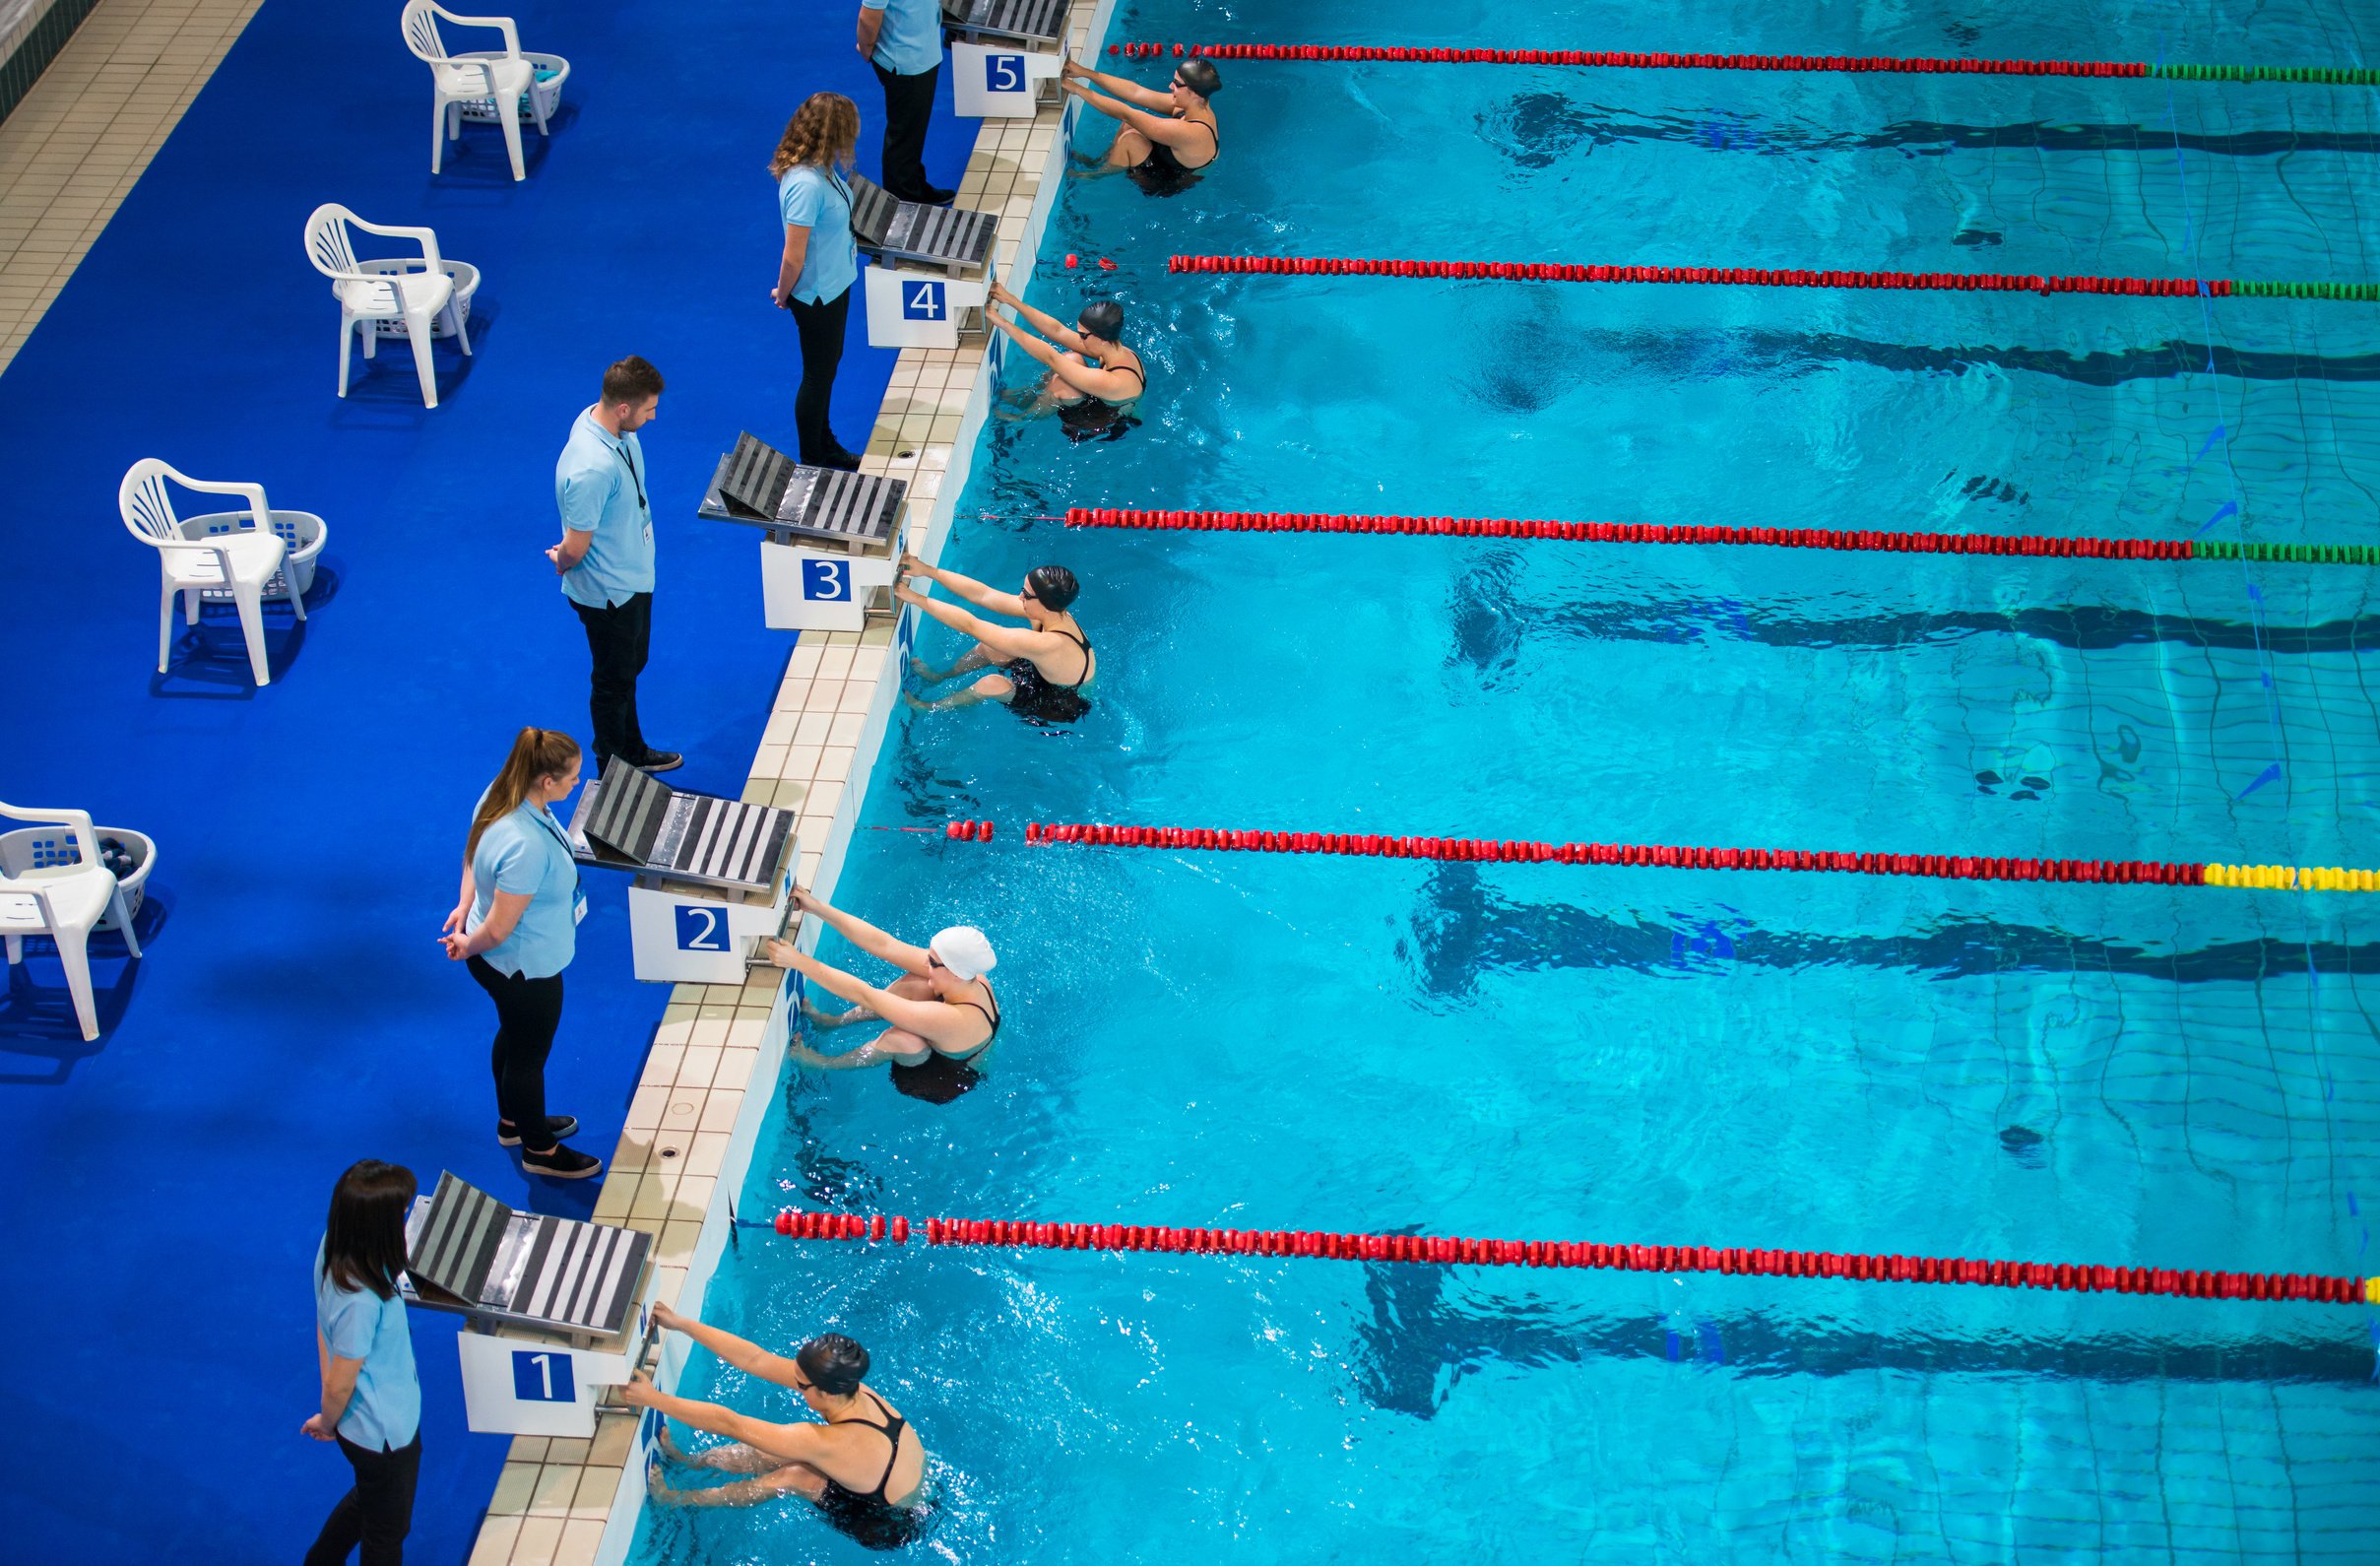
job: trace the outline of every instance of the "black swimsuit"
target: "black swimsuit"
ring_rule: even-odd
[[[891,1450],[883,1474],[870,1492],[855,1492],[829,1477],[817,1504],[832,1524],[867,1548],[893,1549],[915,1540],[920,1531],[919,1508],[898,1506],[890,1502],[884,1493],[898,1459],[901,1432],[906,1428],[905,1419],[893,1413],[872,1391],[867,1391],[887,1423],[854,1416],[831,1423],[854,1423],[876,1429],[887,1437]]]
[[[1072,441],[1100,438],[1114,439],[1138,423],[1124,411],[1138,399],[1139,392],[1123,402],[1111,402],[1086,393],[1078,401],[1057,405],[1056,411],[1061,426]],[[1116,364],[1116,369],[1132,373],[1145,391],[1145,373],[1138,364]]]
[[[1001,671],[1011,682],[1014,688],[1007,705],[1019,716],[1037,724],[1071,724],[1090,709],[1089,699],[1081,694],[1080,686],[1090,679],[1092,664],[1088,640],[1074,632],[1060,629],[1056,632],[1075,641],[1082,650],[1085,663],[1083,678],[1067,685],[1048,680],[1031,659],[1020,658],[1003,665]]]
[[[1143,192],[1153,196],[1171,196],[1189,188],[1213,164],[1214,159],[1195,169],[1184,167],[1171,147],[1152,138],[1149,156],[1126,171]],[[1206,122],[1189,121],[1208,130],[1214,142],[1217,160],[1220,152],[1219,133],[1215,126]]]
[[[947,1103],[970,1090],[982,1080],[982,1075],[968,1064],[985,1053],[997,1038],[1001,1019],[996,995],[991,997],[993,1005],[989,1011],[974,1001],[953,1002],[978,1010],[991,1022],[991,1030],[984,1042],[962,1054],[950,1055],[934,1050],[927,1061],[913,1065],[894,1063],[890,1069],[895,1088],[904,1094],[938,1104]]]

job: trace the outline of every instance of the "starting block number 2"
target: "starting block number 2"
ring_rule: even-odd
[[[723,910],[713,906],[678,904],[675,909],[677,948],[681,950],[724,953],[731,949]]]
[[[996,94],[1024,93],[1027,88],[1023,54],[994,54],[985,56],[986,78],[985,91]]]

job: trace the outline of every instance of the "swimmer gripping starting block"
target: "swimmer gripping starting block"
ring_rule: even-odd
[[[407,1221],[409,1294],[425,1308],[463,1314],[479,1328],[499,1327],[561,1335],[585,1345],[618,1337],[626,1327],[650,1258],[653,1236],[630,1228],[518,1211],[445,1171],[430,1198],[417,1200]]]

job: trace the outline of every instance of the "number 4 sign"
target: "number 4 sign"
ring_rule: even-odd
[[[944,285],[940,281],[904,279],[901,285],[901,301],[902,315],[905,320],[940,321],[946,317]]]

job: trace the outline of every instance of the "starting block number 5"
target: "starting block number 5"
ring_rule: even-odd
[[[1023,93],[1028,89],[1024,66],[1024,57],[1020,54],[990,54],[985,57],[986,75],[986,92],[995,94]]]

